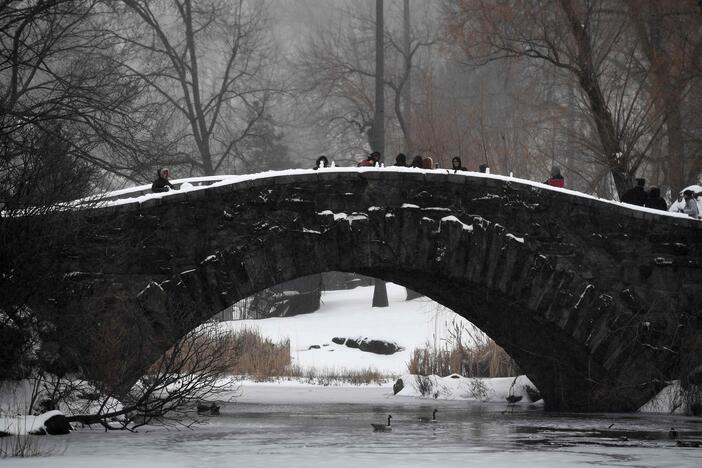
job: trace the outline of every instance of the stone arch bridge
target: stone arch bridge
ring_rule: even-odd
[[[702,361],[699,348],[689,349],[702,332],[702,222],[666,214],[658,214],[510,178],[469,173],[368,168],[278,174],[155,197],[139,202],[82,210],[71,215],[84,217],[87,226],[61,246],[63,269],[82,292],[72,291],[71,302],[82,301],[115,313],[127,301],[154,320],[153,339],[159,341],[158,320],[178,321],[184,331],[193,328],[220,310],[263,289],[305,275],[328,271],[354,272],[398,283],[428,296],[476,324],[509,353],[543,394],[547,409],[573,411],[634,411],[671,380],[679,377],[685,360]],[[189,314],[174,314],[175,310],[189,310]]]

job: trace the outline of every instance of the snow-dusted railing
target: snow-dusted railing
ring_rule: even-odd
[[[304,179],[310,176],[330,176],[334,173],[356,173],[360,175],[377,172],[392,173],[422,174],[431,178],[449,176],[452,183],[461,182],[459,178],[465,178],[465,183],[470,179],[477,180],[481,179],[527,185],[543,190],[552,191],[580,198],[587,204],[594,202],[627,209],[643,215],[654,215],[658,217],[668,217],[691,220],[685,213],[669,212],[627,204],[612,200],[603,199],[577,191],[557,187],[517,177],[468,171],[453,171],[445,169],[427,169],[392,167],[333,167],[316,170],[308,169],[291,169],[280,171],[268,171],[259,173],[242,175],[230,175],[177,179],[171,182],[180,189],[162,193],[151,193],[150,184],[107,193],[77,201],[77,206],[85,206],[89,204],[99,207],[112,207],[129,204],[139,205],[149,201],[166,202],[168,198],[187,192],[199,191],[240,184],[244,185],[248,182],[257,181],[257,186],[263,179],[298,178]],[[235,186],[229,189],[236,190]]]

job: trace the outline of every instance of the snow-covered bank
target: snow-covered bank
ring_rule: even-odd
[[[36,416],[32,415],[4,415],[0,413],[0,432],[17,435],[28,434],[43,434],[49,432],[46,425],[48,420],[55,416],[63,416],[63,413],[57,410],[53,410]]]
[[[388,381],[382,384],[360,385],[343,384],[322,386],[295,380],[283,380],[275,382],[256,382],[248,380],[241,381],[239,389],[228,396],[238,403],[283,404],[315,404],[324,403],[407,404],[412,402],[423,404],[429,401],[440,402],[459,401],[507,404],[507,395],[522,397],[514,404],[543,406],[543,399],[532,403],[525,389],[526,385],[535,388],[526,376],[501,378],[481,379],[466,378],[455,375],[446,377],[429,376],[423,377],[406,374],[401,377],[404,387],[396,396],[393,389],[394,381]],[[420,381],[424,382],[424,395],[422,391]]]
[[[389,308],[371,308],[373,287],[361,287],[351,290],[323,292],[321,308],[315,313],[291,317],[225,322],[222,326],[229,330],[256,329],[264,336],[275,341],[290,339],[292,363],[302,369],[314,369],[318,371],[364,370],[370,368],[391,376],[398,376],[407,372],[407,365],[414,349],[428,346],[445,346],[457,329],[469,330],[470,334],[481,337],[485,336],[469,322],[452,311],[424,297],[406,302],[406,289],[388,282]],[[331,341],[334,337],[378,339],[398,344],[403,350],[391,355],[379,355],[336,344]],[[464,331],[464,341],[469,335]],[[320,348],[310,348],[316,344]]]

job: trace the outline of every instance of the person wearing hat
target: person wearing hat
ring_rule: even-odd
[[[159,168],[157,171],[157,179],[153,182],[152,187],[152,191],[155,193],[159,193],[166,192],[170,190],[174,190],[175,188],[168,179],[170,174],[169,170],[166,168]]]
[[[646,193],[644,188],[645,184],[645,179],[641,178],[636,178],[636,186],[626,191],[622,197],[621,202],[640,206],[644,206],[648,197],[647,193]]]
[[[699,209],[695,195],[695,192],[692,190],[684,190],[683,194],[685,202],[685,206],[682,211],[687,214],[691,217],[695,219],[699,219]]]

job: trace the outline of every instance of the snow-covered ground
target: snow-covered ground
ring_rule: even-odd
[[[469,322],[453,312],[424,297],[406,302],[406,288],[388,282],[388,297],[390,305],[386,308],[371,308],[373,287],[359,287],[352,290],[323,292],[321,309],[314,313],[284,318],[224,322],[222,326],[233,331],[245,328],[258,330],[263,336],[276,341],[290,339],[292,363],[304,370],[313,369],[340,373],[345,370],[360,371],[371,368],[390,376],[398,376],[407,372],[407,365],[414,349],[429,346],[445,347],[455,335],[456,330],[463,330],[464,343],[472,336],[481,337],[485,336]],[[377,339],[395,343],[404,349],[391,355],[381,355],[365,352],[331,342],[333,337]],[[319,348],[310,348],[316,344]]]

